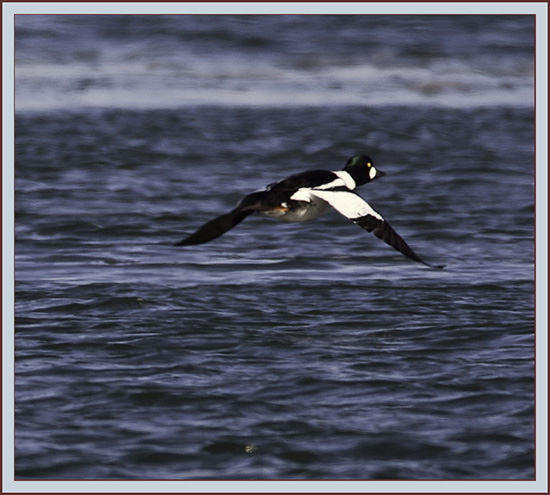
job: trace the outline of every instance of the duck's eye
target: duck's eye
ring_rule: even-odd
[[[367,162],[367,164],[366,164],[369,169],[372,165],[372,163],[371,162]]]

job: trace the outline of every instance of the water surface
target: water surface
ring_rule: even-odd
[[[31,479],[534,479],[534,113],[532,105],[532,18],[520,17],[307,17],[36,17],[22,17],[17,23],[15,211],[16,478]],[[446,264],[445,270],[430,269],[409,260],[334,212],[307,224],[284,224],[253,216],[221,238],[203,246],[177,248],[171,245],[212,217],[232,208],[242,195],[292,173],[310,168],[341,169],[349,156],[367,151],[386,176],[359,191],[427,261]],[[435,89],[417,86],[421,79]]]

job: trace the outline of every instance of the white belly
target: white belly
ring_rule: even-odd
[[[324,201],[316,199],[308,203],[304,203],[305,208],[301,209],[294,209],[288,212],[284,215],[279,218],[284,221],[293,222],[299,222],[311,220],[315,219],[326,213],[329,208],[329,204]]]
[[[326,213],[330,206],[329,204],[321,199],[311,195],[306,191],[299,191],[293,195],[291,199],[299,202],[297,206],[294,202],[292,209],[285,211],[284,209],[276,210],[264,213],[268,216],[284,221],[291,222],[301,222],[315,219]]]

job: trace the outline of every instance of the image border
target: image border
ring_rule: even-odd
[[[14,16],[20,14],[297,14],[395,14],[396,2],[295,3],[261,2],[234,3],[230,2],[94,3],[87,2],[45,3],[3,2],[2,7],[3,59],[2,131],[2,351],[2,493],[298,493],[358,493],[544,493],[548,491],[548,386],[547,382],[548,372],[548,170],[547,138],[548,134],[548,14],[546,2],[505,2],[483,3],[459,2],[413,2],[399,3],[399,14],[536,14],[536,47],[535,114],[536,118],[535,223],[536,268],[535,287],[536,328],[535,351],[536,395],[536,479],[532,481],[468,481],[454,480],[444,481],[378,480],[338,481],[266,480],[234,481],[104,480],[61,481],[51,480],[14,480],[14,272],[14,120],[15,116],[14,47]]]

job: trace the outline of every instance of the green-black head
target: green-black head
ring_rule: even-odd
[[[375,168],[372,159],[368,156],[364,154],[359,154],[350,158],[347,162],[343,170],[349,173],[355,181],[357,185],[362,185],[375,179],[386,175],[386,173],[380,171]]]

